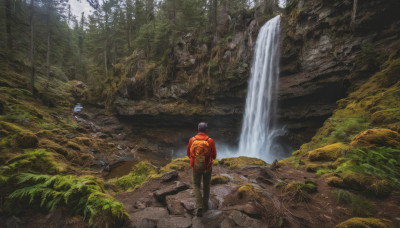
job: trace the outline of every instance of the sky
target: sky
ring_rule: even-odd
[[[80,19],[82,11],[83,12],[85,12],[85,17],[87,17],[93,10],[89,4],[86,0],[69,0],[69,2],[71,6],[71,10],[72,14],[76,16],[78,20]]]

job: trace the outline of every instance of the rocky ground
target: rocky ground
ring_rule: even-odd
[[[234,158],[234,160],[223,160],[213,168],[213,172],[210,201],[211,209],[201,217],[196,217],[195,199],[191,183],[191,169],[187,168],[181,171],[172,171],[158,178],[148,182],[133,191],[121,193],[115,197],[124,204],[131,217],[130,223],[125,227],[273,227],[333,227],[337,224],[351,217],[352,211],[350,207],[338,204],[335,197],[331,193],[334,188],[328,186],[324,180],[319,178],[314,174],[287,167],[258,165],[249,165],[242,167],[232,166],[233,162],[242,158]],[[383,203],[379,203],[380,215],[393,220],[400,219],[396,213],[400,210],[399,194],[395,194]],[[292,188],[293,185],[298,185],[298,188]]]

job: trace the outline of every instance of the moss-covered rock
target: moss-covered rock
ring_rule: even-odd
[[[351,189],[356,190],[360,190],[358,191],[364,190],[370,185],[372,184],[372,180],[371,176],[363,173],[358,173],[350,171],[347,171],[340,175],[343,179],[343,182],[345,186]]]
[[[114,184],[118,186],[123,190],[127,190],[135,188],[137,186],[139,186],[154,175],[157,174],[157,167],[156,167],[149,162],[147,161],[142,161],[137,164],[133,167],[131,172],[127,175],[117,178],[109,180],[109,183]]]
[[[16,146],[24,149],[27,148],[36,148],[38,145],[38,139],[36,135],[31,132],[27,130],[23,130],[25,131],[18,132],[15,137],[15,144]]]
[[[356,217],[349,219],[337,225],[336,228],[389,228],[393,227],[388,220],[381,219],[375,218],[365,218]]]
[[[261,190],[257,188],[256,188],[251,184],[244,184],[246,185],[242,185],[238,190],[239,198],[241,199],[247,197],[252,197],[257,198],[261,192]]]
[[[190,159],[186,156],[184,157],[175,159],[161,169],[159,175],[161,176],[164,174],[174,170],[179,171],[187,170],[187,169],[191,168],[190,163]]]
[[[229,178],[226,176],[221,176],[217,175],[219,176],[213,176],[211,179],[211,185],[225,184],[229,182]]]
[[[68,141],[66,146],[69,148],[79,151],[81,151],[81,148],[78,144],[71,141]]]
[[[361,147],[366,148],[383,146],[390,147],[400,147],[400,134],[394,131],[387,129],[370,129],[360,133],[354,137],[351,143],[352,148],[353,147]]]
[[[348,146],[342,143],[337,143],[329,145],[328,145],[318,149],[310,151],[308,154],[308,157],[310,161],[334,161],[342,155],[348,148]]]
[[[77,138],[73,138],[80,144],[82,144],[88,146],[91,144],[91,140],[89,138],[85,137],[75,137]]]
[[[66,157],[68,155],[68,151],[62,147],[62,146],[55,142],[48,139],[41,139],[39,143],[39,146],[42,148],[48,149],[49,151],[53,150],[53,151],[58,153]]]
[[[367,187],[366,192],[370,195],[374,196],[378,198],[382,198],[386,197],[390,195],[394,187],[394,184],[390,181],[386,179],[381,180],[377,179],[376,179],[368,186]]]
[[[325,179],[328,185],[334,187],[338,187],[342,188],[346,186],[345,185],[343,179],[337,176],[327,176],[329,177],[325,177],[327,178]]]
[[[253,158],[242,156],[239,157],[229,158],[224,158],[220,160],[220,164],[229,168],[229,169],[242,168],[246,166],[255,165],[267,166],[267,163],[257,158]]]

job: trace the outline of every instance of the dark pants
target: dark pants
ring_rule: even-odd
[[[210,192],[210,182],[211,178],[212,168],[206,172],[207,173],[193,171],[193,187],[196,200],[196,207],[199,209],[203,209],[207,210],[208,208],[208,203]],[[201,180],[203,177],[203,196],[200,191],[201,187]]]

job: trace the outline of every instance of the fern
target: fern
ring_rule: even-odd
[[[400,148],[394,148],[378,147],[380,148],[368,149],[360,149],[360,148],[352,150],[348,155],[345,162],[335,170],[338,172],[342,172],[348,170],[356,172],[361,172],[377,176],[381,178],[386,178],[400,185]]]
[[[10,199],[22,202],[28,201],[30,204],[34,204],[50,211],[63,205],[73,213],[83,215],[85,219],[89,220],[89,225],[93,225],[97,220],[101,220],[104,224],[112,224],[125,221],[129,216],[125,210],[123,204],[119,202],[104,192],[102,184],[92,177],[85,177],[63,176],[57,175],[51,177],[47,175],[40,175],[28,173],[24,173],[17,176],[19,184],[25,186],[16,190],[9,195]]]

